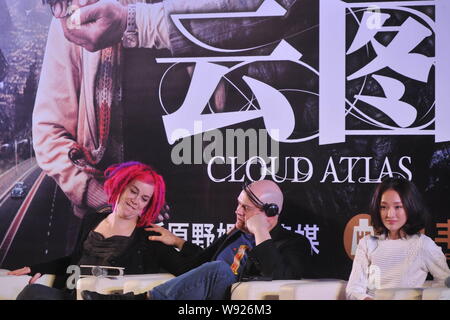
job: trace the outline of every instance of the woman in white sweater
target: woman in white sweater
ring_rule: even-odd
[[[396,288],[413,288],[422,287],[429,271],[437,283],[443,283],[450,273],[446,258],[440,247],[435,244],[433,240],[420,232],[425,226],[428,215],[421,196],[414,184],[406,179],[398,178],[387,178],[377,187],[371,200],[370,209],[375,236],[367,236],[359,242],[356,253],[346,291],[347,299],[369,300],[374,299],[375,289]]]

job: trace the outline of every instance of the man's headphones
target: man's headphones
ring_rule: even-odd
[[[275,216],[279,214],[279,208],[277,204],[273,203],[263,203],[252,191],[249,186],[248,182],[245,182],[243,188],[243,189],[246,193],[252,202],[260,209],[264,211],[267,217],[271,217]]]

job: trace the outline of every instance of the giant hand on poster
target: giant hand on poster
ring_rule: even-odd
[[[73,11],[66,15],[61,15],[61,22],[66,38],[70,41],[79,45],[92,52],[112,46],[121,40],[127,28],[127,7],[114,0],[87,0],[83,1],[75,1],[72,3]],[[58,6],[58,2],[54,5]],[[68,7],[67,11],[71,11]]]
[[[425,231],[449,254],[448,215],[450,181],[448,171],[450,128],[445,121],[449,116],[449,67],[446,56],[450,46],[446,33],[449,25],[445,18],[450,12],[448,1],[383,1],[299,0],[295,1],[165,0],[135,4],[139,48],[122,48],[120,35],[99,46],[100,33],[94,33],[96,18],[85,24],[79,19],[78,28],[70,29],[56,19],[50,26],[33,117],[33,138],[37,161],[46,174],[52,177],[79,213],[106,202],[99,173],[112,163],[135,160],[151,164],[166,177],[172,216],[165,226],[176,235],[204,247],[232,227],[235,207],[230,198],[245,180],[271,179],[278,183],[285,193],[285,203],[281,220],[285,227],[304,235],[310,240],[321,276],[347,279],[350,273],[353,249],[361,237],[353,235],[353,228],[367,230],[370,226],[360,220],[347,224],[356,216],[367,212],[368,196],[383,177],[401,175],[417,184],[431,208],[434,223]],[[21,243],[30,243],[30,238],[22,238],[15,249],[1,251],[10,267],[23,267]],[[20,78],[13,52],[0,42],[0,46],[13,73]],[[80,12],[98,11],[109,1],[88,1]],[[65,230],[70,223],[66,218],[41,231]],[[72,37],[68,34],[90,35],[89,49]],[[40,203],[49,202],[64,195],[51,189],[51,196],[43,197]],[[18,1],[6,0],[11,12],[19,16]],[[67,205],[53,210],[53,216],[66,217]],[[59,240],[49,241],[48,248],[65,238],[61,234]],[[136,1],[119,1],[124,8]],[[31,209],[26,214],[24,223],[34,215]]]

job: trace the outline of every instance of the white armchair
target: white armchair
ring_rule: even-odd
[[[231,299],[234,300],[345,300],[345,290],[347,282],[343,280],[333,279],[304,279],[302,280],[284,280],[262,281],[252,281],[234,284],[231,289]]]
[[[283,285],[294,284],[292,285],[313,281],[306,279],[304,280],[283,280],[261,281],[257,281],[241,282],[233,284],[231,290],[231,300],[279,300],[280,289]]]
[[[445,287],[441,284],[437,284],[433,281],[429,280],[424,283],[423,287],[419,288],[401,288],[379,289],[375,291],[375,299],[378,300],[450,300],[450,288]]]
[[[345,291],[346,281],[331,279],[305,279],[303,280],[284,280],[262,281],[253,281],[237,283],[233,284],[231,291],[231,300],[312,300],[316,299],[321,300],[336,300],[345,299]],[[95,291],[102,294],[123,293],[133,292],[135,294],[143,293],[150,290],[156,286],[174,277],[172,274],[163,274],[129,275],[116,279],[100,278],[83,278],[78,281],[77,286],[77,299],[81,299],[81,291],[86,290]]]
[[[450,300],[450,288],[444,287],[435,287],[433,288],[424,288],[422,294],[422,300]]]
[[[25,276],[17,276],[7,275],[8,270],[0,269],[0,300],[15,300],[18,295],[29,282],[32,276],[23,275]],[[54,275],[45,274],[34,283],[45,285],[51,287],[53,284],[55,277]]]
[[[388,289],[379,289],[375,290],[375,300],[422,300],[422,294],[423,288],[390,288]]]
[[[450,300],[450,288],[442,287],[424,287],[422,288],[402,288],[384,289],[380,289],[375,291],[375,300]]]
[[[298,283],[294,283],[282,285],[280,289],[280,300],[345,300],[346,298],[345,292],[347,281],[335,279],[317,279],[308,282]]]

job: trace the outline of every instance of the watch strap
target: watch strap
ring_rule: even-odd
[[[138,47],[138,43],[139,41],[138,36],[138,32],[136,22],[136,6],[135,4],[131,4],[127,6],[127,25],[122,40],[123,46],[126,48],[134,48]]]
[[[127,21],[127,25],[126,32],[137,32],[136,17],[136,6],[135,4],[131,4],[127,6],[128,10]]]

